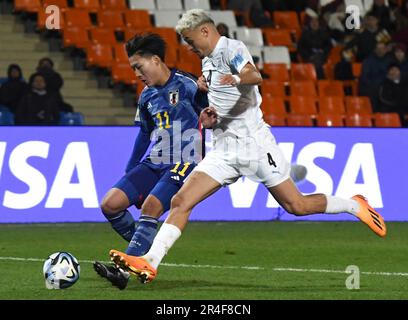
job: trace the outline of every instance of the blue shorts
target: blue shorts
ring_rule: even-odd
[[[171,199],[178,191],[182,186],[186,178],[197,164],[193,164],[180,162],[180,163],[166,165],[160,164],[161,165],[153,164],[150,160],[146,159],[138,164],[117,182],[113,187],[121,190],[126,194],[131,205],[135,205],[139,209],[141,208],[144,201],[150,193],[153,195],[161,202],[165,212],[169,210]]]

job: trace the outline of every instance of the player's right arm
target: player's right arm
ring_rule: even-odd
[[[134,144],[133,150],[125,171],[128,172],[138,164],[141,160],[145,154],[151,142],[150,137],[152,132],[154,128],[154,123],[150,115],[147,111],[147,108],[143,104],[139,103],[138,111],[139,119],[135,119],[135,122],[140,124],[140,130]]]

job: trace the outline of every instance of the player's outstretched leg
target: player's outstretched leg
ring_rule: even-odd
[[[157,273],[156,269],[151,266],[145,259],[141,257],[131,256],[117,250],[112,249],[109,253],[111,259],[116,265],[118,267],[128,272],[137,276],[142,283],[150,282],[156,277]]]
[[[113,265],[107,265],[97,261],[96,260],[93,264],[94,270],[102,277],[106,279],[112,283],[112,285],[120,289],[121,290],[125,289],[128,283],[130,277],[129,273]]]
[[[360,208],[356,216],[363,222],[373,231],[380,237],[385,237],[387,231],[385,223],[383,217],[370,206],[367,201],[366,198],[361,195],[356,195],[351,198],[358,202]]]
[[[276,185],[268,188],[270,192],[286,211],[297,216],[302,216],[321,213],[324,214],[336,214],[345,212],[355,216],[363,222],[374,232],[380,237],[384,237],[387,231],[384,220],[379,213],[374,210],[363,196],[359,195],[354,196],[350,199],[344,199],[339,197],[326,195],[322,194],[302,195],[290,178]]]

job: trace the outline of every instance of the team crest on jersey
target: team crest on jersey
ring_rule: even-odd
[[[169,93],[169,101],[172,106],[176,106],[178,104],[179,100],[179,90],[177,89],[175,90],[170,90]]]

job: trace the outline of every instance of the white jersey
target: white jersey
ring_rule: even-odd
[[[266,125],[263,120],[260,106],[262,99],[257,86],[255,85],[243,85],[233,86],[220,84],[220,76],[227,74],[238,75],[247,63],[254,65],[252,57],[243,42],[222,36],[211,54],[202,60],[202,71],[207,83],[209,89],[208,94],[209,105],[216,109],[218,116],[218,121],[213,130],[215,141],[220,134],[220,128],[223,133],[232,134],[238,137],[248,137]]]

